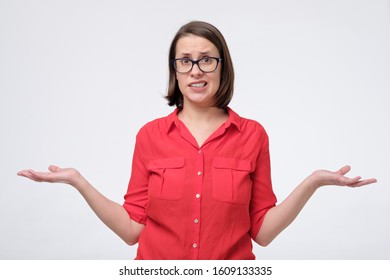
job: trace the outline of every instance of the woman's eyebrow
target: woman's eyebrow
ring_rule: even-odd
[[[201,55],[208,55],[212,52],[208,51],[203,51],[205,52],[197,52]],[[180,55],[185,56],[189,56],[194,53],[183,52],[181,53],[180,54]]]

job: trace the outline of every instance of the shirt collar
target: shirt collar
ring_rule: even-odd
[[[229,116],[228,120],[226,121],[224,125],[225,129],[226,129],[231,126],[233,126],[240,132],[241,132],[241,128],[240,121],[241,117],[229,107],[226,108],[227,112]],[[168,134],[173,127],[176,126],[176,128],[179,128],[179,124],[180,120],[179,120],[177,115],[179,111],[178,107],[172,113],[167,116],[166,121],[166,133]]]
[[[179,111],[179,110],[177,107],[172,113],[167,116],[166,121],[166,133],[168,134],[173,127],[176,126],[178,129],[179,127],[179,120],[177,115]]]
[[[227,111],[229,115],[229,117],[225,124],[225,128],[227,128],[231,125],[233,125],[240,133],[241,131],[241,117],[229,107],[227,107]]]

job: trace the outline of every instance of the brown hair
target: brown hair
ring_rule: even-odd
[[[179,39],[188,35],[193,35],[205,38],[215,45],[219,52],[220,56],[223,60],[221,62],[221,79],[219,88],[215,95],[215,106],[219,108],[226,108],[233,96],[234,82],[234,71],[232,62],[227,44],[221,32],[214,26],[208,23],[200,21],[193,21],[182,26],[176,34],[172,42],[170,47],[168,60],[169,64],[169,73],[168,90],[166,98],[169,106],[175,105],[179,108],[182,108],[183,104],[183,97],[178,86],[178,83],[176,79],[176,72],[171,60],[175,59],[176,51],[176,46]]]

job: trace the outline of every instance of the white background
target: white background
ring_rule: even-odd
[[[0,0],[0,259],[133,259],[137,247],[129,247],[99,221],[79,194],[69,186],[34,183],[16,176],[17,170],[29,168],[45,170],[49,164],[75,167],[106,196],[120,203],[127,188],[135,136],[139,128],[148,121],[171,112],[164,99],[168,74],[167,59],[169,44],[179,27],[191,20],[205,20],[218,27],[228,41],[236,72],[235,96],[230,106],[242,116],[261,122],[269,133],[274,189],[281,202],[300,181],[316,169],[322,168],[335,170],[347,163],[352,166],[351,176],[376,177],[378,184],[358,189],[328,187],[318,190],[295,222],[266,249],[255,245],[254,251],[258,259],[390,259],[390,191],[389,186],[390,130],[389,126],[390,60],[390,1],[371,0],[269,1],[229,1],[225,0],[171,1],[52,1]]]

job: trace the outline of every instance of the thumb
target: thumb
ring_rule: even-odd
[[[351,170],[351,167],[348,165],[347,165],[343,167],[336,172],[340,174],[342,175],[345,175],[347,173]]]
[[[57,166],[53,165],[50,165],[48,168],[48,170],[54,173],[55,172],[57,172],[61,170],[61,168]]]

